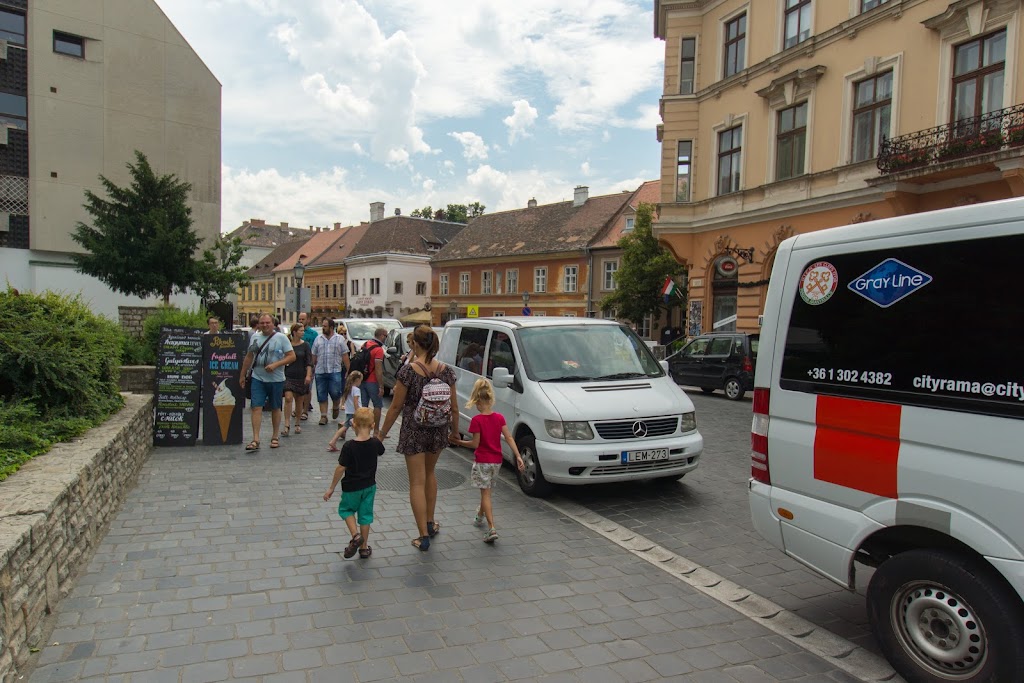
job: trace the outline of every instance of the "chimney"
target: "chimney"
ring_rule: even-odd
[[[336,230],[340,230],[341,228],[341,223],[339,222],[335,222],[334,225],[334,229]]]
[[[536,208],[537,206],[537,200],[534,198],[530,198],[532,199],[528,200],[527,208]]]
[[[577,186],[574,191],[574,195],[573,206],[576,207],[583,205],[588,199],[588,186]]]
[[[287,229],[288,227],[288,222],[282,221],[280,223],[280,227],[283,229]]]
[[[394,215],[399,216],[401,215],[401,209],[399,208],[395,208],[394,213]]]
[[[265,221],[263,219],[255,218],[251,218],[249,221],[250,225],[257,226],[261,226],[265,225]]]
[[[382,220],[384,216],[384,202],[374,202],[370,204],[370,221],[371,223],[375,221]]]

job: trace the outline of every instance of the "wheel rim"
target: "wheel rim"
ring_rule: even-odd
[[[960,596],[941,585],[928,582],[915,582],[904,585],[893,597],[891,617],[895,633],[902,647],[924,668],[941,679],[953,681],[966,679],[974,675],[986,662],[988,650],[986,632],[975,611]]]
[[[735,399],[739,394],[740,390],[740,386],[738,381],[734,379],[731,379],[726,382],[724,390],[728,398]]]
[[[519,446],[520,453],[525,465],[525,469],[521,472],[521,476],[527,488],[532,488],[536,482],[537,478],[537,466],[536,457],[533,449],[529,446]]]

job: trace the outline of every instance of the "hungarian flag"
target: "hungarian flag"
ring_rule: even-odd
[[[662,289],[662,295],[665,304],[668,304],[671,296],[675,294],[678,295],[678,288],[671,277],[667,277]]]

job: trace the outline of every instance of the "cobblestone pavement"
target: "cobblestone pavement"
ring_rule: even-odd
[[[876,642],[869,631],[863,593],[870,571],[858,565],[858,592],[853,593],[812,572],[768,543],[752,527],[745,486],[750,475],[750,446],[751,400],[729,401],[719,392],[705,397],[698,389],[686,389],[697,410],[698,425],[706,445],[700,466],[680,482],[602,485],[597,487],[562,487],[560,495],[620,524],[734,582],[873,652],[880,653]]]
[[[438,520],[444,527],[428,553],[410,546],[414,534],[406,497],[403,459],[390,448],[382,460],[370,560],[341,559],[347,535],[336,513],[337,500],[322,502],[335,459],[324,450],[331,427],[319,427],[312,416],[301,435],[283,439],[281,448],[271,451],[265,424],[262,447],[255,456],[245,454],[241,446],[155,450],[97,552],[54,617],[56,625],[27,679],[31,683],[74,680],[201,683],[208,681],[467,681],[473,683],[514,680],[567,681],[852,681],[856,679],[695,590],[601,536],[502,483],[494,493],[499,542],[489,547],[471,522],[480,495],[468,483],[468,463],[450,450],[441,457]],[[720,476],[711,457],[695,480],[676,492],[693,506],[703,502],[721,513],[732,508],[702,484]],[[706,537],[721,549],[744,537],[716,539],[713,530],[693,525],[692,543]],[[750,548],[717,553],[719,569]]]

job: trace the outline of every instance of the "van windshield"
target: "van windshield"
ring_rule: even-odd
[[[518,333],[528,374],[538,381],[583,381],[624,379],[661,376],[665,373],[644,342],[629,328],[617,325],[580,325],[576,326],[558,326],[522,329]]]
[[[362,341],[372,339],[376,328],[383,328],[389,331],[400,327],[400,322],[397,320],[392,321],[370,320],[359,321],[357,320],[350,320],[345,323],[349,338]]]

